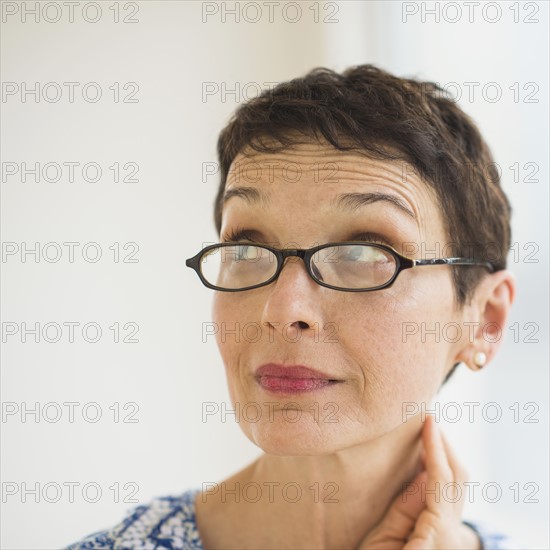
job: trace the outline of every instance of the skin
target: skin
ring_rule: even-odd
[[[256,461],[220,484],[228,489],[254,482],[264,488],[258,501],[241,497],[238,503],[232,495],[204,494],[196,500],[197,522],[205,548],[480,548],[476,534],[461,523],[462,503],[437,502],[420,489],[440,483],[467,481],[466,473],[434,422],[422,414],[403,415],[404,405],[427,407],[455,362],[463,362],[474,370],[473,354],[482,350],[490,362],[501,343],[484,340],[481,327],[490,321],[504,327],[516,286],[509,270],[485,275],[469,305],[456,306],[449,266],[419,267],[403,271],[391,287],[373,292],[345,293],[317,285],[308,275],[301,258],[288,258],[278,279],[266,287],[237,293],[214,292],[212,320],[230,329],[250,323],[263,328],[259,341],[218,330],[217,343],[222,357],[233,407],[256,406],[238,423],[247,437],[265,452]],[[234,195],[223,207],[221,236],[238,227],[245,227],[255,240],[283,248],[306,248],[326,242],[349,240],[354,232],[368,231],[382,234],[396,250],[412,258],[425,257],[421,249],[411,253],[407,243],[424,244],[428,252],[449,243],[433,192],[410,168],[404,181],[402,163],[370,159],[358,153],[341,152],[325,144],[307,143],[276,154],[238,155],[227,179],[226,190],[250,186],[270,196],[258,204]],[[340,383],[314,392],[280,396],[259,387],[253,370],[267,362],[304,365],[329,374]],[[333,207],[336,195],[353,192],[383,192],[399,198],[415,217],[384,200],[344,212]],[[458,342],[417,335],[404,337],[404,326],[432,327],[449,323],[479,322],[473,338],[465,327]],[[286,482],[302,487],[302,497],[295,503],[281,491]],[[420,490],[404,503],[401,494],[408,481]],[[270,501],[268,483],[278,483]],[[253,410],[262,411],[259,420]]]

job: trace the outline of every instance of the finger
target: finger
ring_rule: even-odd
[[[433,513],[439,516],[444,515],[445,510],[452,507],[452,503],[447,502],[442,497],[442,491],[446,488],[448,484],[454,482],[453,472],[449,464],[445,447],[441,434],[436,424],[433,415],[427,415],[423,431],[423,442],[426,453],[425,460],[428,477],[424,496],[427,508]]]
[[[425,457],[426,469],[429,475],[429,481],[435,481],[446,482],[453,481],[453,473],[448,461],[445,446],[439,429],[436,424],[434,415],[426,415],[425,425],[423,431],[423,442],[426,453]]]
[[[402,548],[405,541],[414,528],[425,506],[422,497],[422,487],[427,481],[427,471],[421,471],[412,482],[404,484],[402,492],[393,501],[380,523],[362,541],[358,548],[362,550]]]
[[[453,479],[458,483],[462,484],[468,480],[469,476],[467,471],[458,459],[457,456],[444,433],[441,431],[440,433],[441,437],[447,457],[448,462],[451,469],[453,473]]]
[[[425,508],[422,496],[422,490],[426,483],[427,479],[427,471],[422,471],[416,476],[412,482],[405,483],[401,494],[395,498],[390,508],[381,523],[384,532],[397,539],[404,539],[413,529],[420,514]]]
[[[444,495],[454,506],[454,513],[459,517],[461,517],[465,502],[465,482],[469,480],[469,475],[458,459],[449,442],[445,436],[441,431],[441,436],[447,456],[449,464],[453,472],[453,476],[456,487],[451,488],[454,490],[445,491]]]

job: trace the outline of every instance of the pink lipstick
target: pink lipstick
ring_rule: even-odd
[[[283,365],[270,363],[261,366],[255,372],[256,378],[261,387],[269,392],[292,394],[305,392],[309,392],[325,388],[340,382],[329,375],[301,365]]]

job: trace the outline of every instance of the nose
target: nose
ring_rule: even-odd
[[[285,340],[290,342],[297,341],[301,337],[308,337],[313,338],[315,333],[319,326],[324,326],[319,295],[324,289],[313,281],[308,273],[302,258],[297,256],[286,257],[282,269],[277,280],[267,287],[268,291],[267,297],[262,314],[262,326],[269,326]]]

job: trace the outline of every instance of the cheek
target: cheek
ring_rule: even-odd
[[[216,292],[213,299],[211,313],[214,326],[216,342],[225,368],[229,393],[234,401],[242,391],[246,382],[243,378],[243,373],[239,369],[242,356],[247,357],[247,348],[255,344],[251,343],[257,334],[254,328],[247,330],[247,324],[252,322],[253,326],[257,326],[250,317],[251,312],[255,310],[253,306],[242,293],[232,293]]]
[[[238,354],[238,350],[240,343],[240,331],[237,329],[240,327],[242,316],[238,309],[238,303],[230,293],[216,292],[213,299],[212,312],[216,340],[220,353],[227,368],[234,363],[233,358]]]
[[[339,336],[342,349],[357,366],[363,379],[363,402],[370,408],[401,408],[403,402],[410,400],[429,400],[438,388],[444,371],[448,344],[420,337],[420,327],[432,326],[450,310],[441,303],[434,309],[434,302],[416,289],[404,294],[391,288],[382,293],[350,301],[345,317],[340,324]],[[418,330],[418,335],[410,335]]]
[[[242,325],[254,319],[252,317],[254,312],[258,310],[258,305],[254,300],[252,295],[245,292],[215,292],[213,298],[211,312],[213,321],[217,323],[224,323],[228,326],[239,322]]]
[[[213,297],[211,310],[211,314],[213,322],[216,323],[216,326],[223,320],[227,306],[223,296],[224,296],[222,292],[214,292]]]

